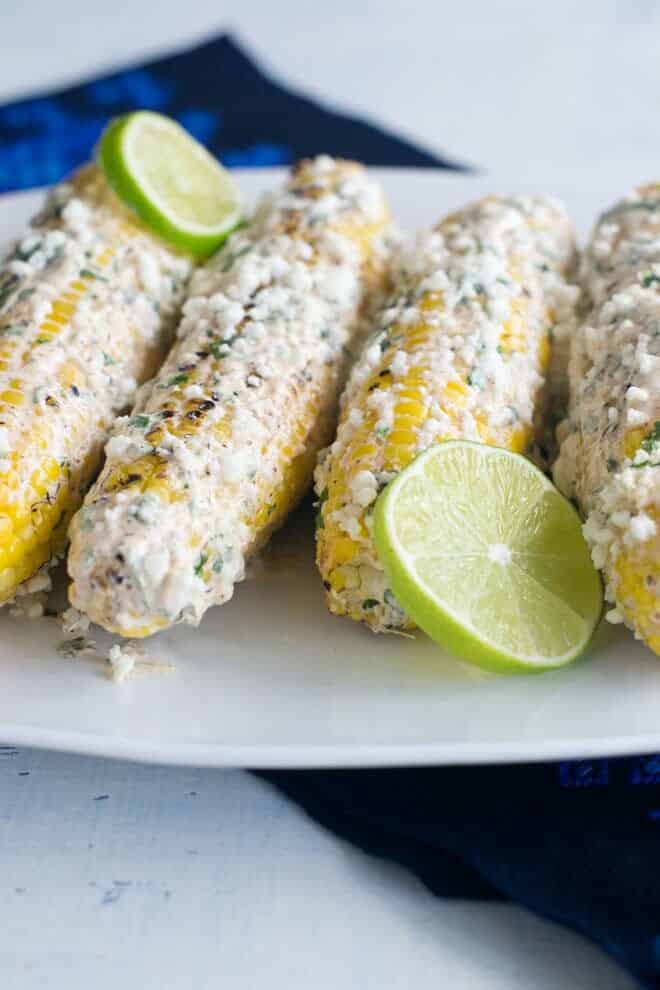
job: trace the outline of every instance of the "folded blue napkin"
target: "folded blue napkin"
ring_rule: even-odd
[[[407,769],[267,772],[261,774],[305,809],[318,822],[371,854],[392,859],[412,870],[432,892],[441,897],[512,900],[597,942],[649,990],[660,985],[660,754],[627,759],[565,762],[533,765]]]
[[[230,36],[223,35],[194,48],[73,86],[0,107],[0,192],[51,184],[88,159],[101,132],[110,118],[135,108],[160,111],[177,119],[228,166],[257,166],[282,165],[321,151],[338,156],[355,158],[367,164],[461,168],[442,157],[419,148],[364,121],[330,111],[303,96],[293,93],[266,77]]]
[[[447,897],[512,899],[595,940],[648,988],[660,988],[660,755],[623,760],[605,760],[526,766],[384,770],[271,772],[264,775],[321,823],[372,854],[391,858],[413,870],[436,895]],[[369,164],[460,168],[441,156],[420,149],[368,123],[334,112],[269,80],[229,37],[221,36],[199,47],[66,89],[0,107],[0,191],[52,183],[87,159],[109,117],[138,107],[163,111],[177,118],[228,165],[255,166],[282,164],[319,152],[357,158]]]

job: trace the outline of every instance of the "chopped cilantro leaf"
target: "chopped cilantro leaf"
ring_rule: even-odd
[[[92,649],[94,645],[93,641],[84,636],[77,637],[63,640],[57,645],[56,649],[59,655],[67,659],[74,659],[79,653],[88,652]]]
[[[653,453],[656,446],[660,444],[660,420],[656,420],[650,434],[641,442],[640,447],[648,453]]]
[[[81,277],[85,278],[98,280],[106,282],[110,281],[106,276],[89,268],[82,268],[79,273]]]

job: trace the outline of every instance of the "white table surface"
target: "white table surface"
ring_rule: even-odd
[[[146,767],[45,753],[0,751],[0,971],[3,990],[104,988],[188,990],[216,987],[356,990],[364,987],[477,990],[630,990],[633,982],[588,942],[514,907],[432,899],[407,873],[366,857],[321,830],[266,785],[243,773]],[[193,41],[211,31],[231,26],[278,75],[335,105],[369,115],[427,145],[500,172],[517,168],[540,179],[563,172],[622,186],[659,175],[660,133],[654,125],[660,73],[660,12],[645,0],[532,3],[426,0],[335,0],[328,4],[268,0],[221,3],[216,0],[93,3],[81,0],[6,0],[0,7],[0,100]]]

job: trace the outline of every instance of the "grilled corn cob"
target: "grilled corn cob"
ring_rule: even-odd
[[[114,633],[143,637],[178,621],[198,622],[208,606],[230,599],[235,583],[244,576],[245,561],[280,524],[311,483],[316,454],[331,439],[338,394],[343,382],[348,347],[361,326],[367,302],[377,295],[386,273],[385,250],[389,220],[382,194],[360,166],[323,157],[297,165],[283,190],[261,206],[248,228],[233,235],[224,249],[195,276],[179,330],[180,338],[158,376],[144,389],[131,417],[120,422],[106,449],[108,463],[73,524],[69,563],[72,604]]]
[[[660,649],[660,184],[643,186],[600,218],[583,259],[581,280],[588,312],[573,342],[569,367],[570,395],[569,419],[560,429],[562,444],[555,470],[555,481],[569,494],[577,499],[586,517],[585,534],[590,543],[595,566],[603,570],[607,597],[613,606],[606,616],[611,622],[624,622],[659,655]]]
[[[354,368],[342,400],[337,440],[321,457],[316,474],[319,514],[317,560],[331,612],[365,622],[375,631],[401,631],[413,626],[394,598],[376,554],[371,535],[371,515],[378,492],[419,453],[436,442],[459,438],[484,442],[520,452],[527,452],[539,433],[545,376],[550,356],[550,331],[557,323],[570,318],[578,291],[564,280],[574,262],[574,242],[570,224],[560,207],[548,198],[488,198],[448,217],[425,236],[401,259],[394,302],[383,311],[374,334]]]
[[[133,403],[138,383],[153,373],[170,340],[191,264],[165,247],[133,221],[92,165],[55,189],[43,211],[0,268],[0,603],[12,598],[18,586],[64,549],[68,523],[99,463],[105,439],[116,414]]]

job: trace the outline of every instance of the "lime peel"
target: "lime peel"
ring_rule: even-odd
[[[448,441],[428,449],[395,478],[378,497],[374,513],[374,538],[377,552],[395,597],[414,622],[434,640],[465,661],[496,671],[541,671],[560,667],[577,658],[586,648],[602,613],[602,585],[592,564],[578,514],[544,474],[527,459],[503,449],[465,441]]]

